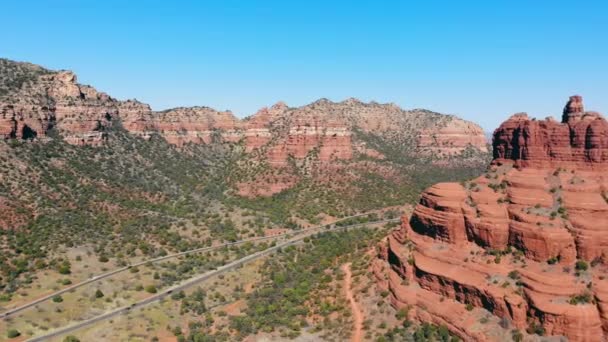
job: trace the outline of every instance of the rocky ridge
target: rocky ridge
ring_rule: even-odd
[[[32,64],[14,62],[2,59],[0,64],[3,83],[0,94],[0,136],[6,138],[28,139],[45,137],[50,128],[55,127],[69,143],[95,145],[101,143],[105,137],[104,130],[119,118],[129,132],[145,137],[155,132],[159,134],[172,144],[180,146],[186,143],[209,143],[214,133],[228,141],[244,140],[248,151],[254,150],[273,142],[266,150],[271,163],[285,163],[288,154],[300,159],[315,148],[320,149],[320,160],[339,159],[351,159],[353,150],[365,148],[352,142],[352,131],[355,126],[366,132],[395,132],[400,134],[407,131],[408,135],[416,137],[416,142],[419,152],[446,155],[457,153],[471,145],[483,152],[486,148],[482,130],[476,125],[451,116],[446,116],[422,110],[405,111],[392,104],[363,103],[353,98],[337,103],[323,99],[309,105],[297,108],[291,108],[282,103],[261,110],[251,117],[239,121],[230,111],[219,111],[206,107],[176,108],[156,113],[147,105],[134,100],[120,101],[89,86],[78,84],[76,75],[69,71],[51,71]]]
[[[111,137],[110,131],[119,124],[129,133],[146,140],[155,134],[181,149],[188,144],[232,143],[241,146],[247,156],[240,161],[238,176],[230,180],[237,194],[246,197],[269,196],[294,187],[305,179],[326,181],[333,177],[341,177],[345,183],[357,182],[368,173],[375,173],[386,179],[394,179],[395,165],[429,164],[433,163],[447,167],[477,168],[485,165],[488,153],[483,131],[479,126],[450,115],[444,115],[425,110],[404,110],[393,104],[365,103],[352,98],[338,103],[323,99],[301,107],[292,107],[280,102],[240,121],[229,111],[219,111],[206,107],[175,108],[163,111],[153,111],[148,105],[135,100],[120,101],[89,86],[79,84],[76,75],[69,71],[51,71],[35,65],[0,59],[0,136],[5,139],[34,140],[46,140],[51,132],[58,134],[71,145],[102,145]],[[348,170],[356,170],[357,176]]]
[[[565,107],[561,123],[553,119],[539,120],[531,119],[525,114],[516,114],[503,123],[494,133],[493,146],[494,160],[485,175],[466,183],[438,183],[424,192],[411,217],[403,216],[401,228],[392,233],[380,247],[378,259],[373,262],[373,269],[380,287],[389,293],[390,302],[396,307],[411,307],[410,318],[447,325],[453,332],[466,340],[488,341],[515,338],[525,333],[564,336],[572,341],[601,341],[608,337],[608,269],[605,264],[608,247],[608,178],[604,172],[608,167],[608,123],[599,113],[584,111],[581,96],[573,96]]]

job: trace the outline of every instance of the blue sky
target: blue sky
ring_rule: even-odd
[[[608,113],[608,1],[515,0],[505,1],[284,1],[51,1],[3,0],[0,56],[40,64],[53,69],[70,69],[76,71],[80,80],[121,99],[136,98],[160,109],[178,106],[202,105],[231,110],[241,117],[253,114],[258,109],[281,100],[292,106],[302,105],[322,97],[337,101],[352,97],[367,101],[394,102],[405,108],[426,108],[445,113],[452,113],[477,122],[490,132],[512,113],[526,111],[534,116],[558,115],[568,96],[575,93],[584,95],[587,108]]]

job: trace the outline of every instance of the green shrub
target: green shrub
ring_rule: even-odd
[[[511,331],[512,340],[515,342],[522,342],[524,337],[522,332],[516,329],[515,329]]]
[[[409,309],[403,308],[396,313],[396,317],[398,320],[402,320],[406,318],[407,318]]]
[[[580,260],[576,262],[575,266],[576,270],[582,271],[586,271],[589,267],[587,262],[583,260]]]
[[[574,296],[570,298],[569,302],[571,305],[586,304],[590,303],[594,300],[591,294],[587,292],[580,294]]]
[[[149,285],[145,287],[145,291],[149,293],[153,293],[151,294],[157,293],[157,289],[155,285]]]
[[[520,279],[520,275],[518,271],[516,270],[512,270],[514,271],[509,272],[508,277],[514,280],[516,280]]]
[[[7,332],[7,337],[10,338],[15,338],[21,335],[21,334],[18,330],[14,329],[9,329]]]
[[[69,263],[65,263],[67,264],[63,264],[58,267],[58,271],[59,273],[64,275],[72,273],[71,272],[71,271]]]

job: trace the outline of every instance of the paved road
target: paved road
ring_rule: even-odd
[[[66,327],[58,329],[45,335],[28,339],[28,342],[44,341],[51,338],[66,334],[103,320],[122,314],[127,313],[135,309],[160,300],[168,296],[174,292],[180,291],[209,278],[231,270],[247,262],[255,260],[274,252],[281,248],[287,247],[301,242],[305,238],[310,236],[314,233],[307,229],[305,234],[300,235],[266,249],[249,255],[207,272],[197,277],[192,278],[180,284],[176,285],[154,295],[128,306],[122,307],[87,320],[82,321]],[[395,222],[401,219],[396,218],[358,224],[347,226],[331,228],[331,231],[363,227],[368,225]],[[314,228],[319,230],[319,227]]]
[[[181,256],[203,252],[225,247],[242,244],[248,242],[255,242],[267,240],[276,239],[280,237],[303,233],[320,229],[327,225],[322,225],[296,231],[292,231],[284,234],[246,239],[234,242],[226,243],[219,245],[199,248],[187,251],[172,254],[136,263],[110,271],[106,273],[95,276],[81,282],[77,283],[55,292],[39,298],[33,301],[15,308],[10,309],[0,314],[0,319],[14,314],[32,307],[38,304],[51,299],[55,296],[63,294],[81,287],[109,277],[127,270],[133,267],[141,266],[150,263],[154,263]],[[343,218],[334,222],[330,223],[332,225],[345,220],[369,215],[380,211],[372,211]]]

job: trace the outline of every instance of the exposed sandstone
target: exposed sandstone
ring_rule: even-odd
[[[177,108],[157,113],[153,116],[152,123],[153,130],[157,132],[166,139],[169,143],[180,146],[186,143],[204,144],[208,144],[212,142],[215,134],[227,141],[237,141],[241,138],[238,130],[238,120],[230,111],[222,112],[206,107],[192,107],[190,108]]]
[[[441,156],[449,155],[453,155],[461,152],[469,146],[473,146],[478,148],[483,151],[486,151],[486,139],[483,130],[477,125],[470,122],[459,120],[454,120],[447,123],[445,127],[426,129],[421,132],[419,137],[418,144],[418,149]]]
[[[7,139],[45,139],[52,128],[69,143],[76,145],[100,145],[110,138],[109,130],[119,124],[128,132],[145,139],[158,134],[169,143],[181,148],[186,144],[209,144],[213,142],[230,142],[240,144],[248,155],[239,166],[248,171],[233,183],[237,194],[252,196],[268,196],[290,188],[299,182],[302,177],[311,177],[314,173],[319,179],[329,180],[318,170],[329,170],[334,166],[343,170],[355,168],[356,163],[366,163],[367,168],[382,169],[380,162],[411,164],[422,158],[440,166],[449,166],[457,162],[467,167],[475,167],[485,162],[487,151],[484,134],[479,126],[450,115],[443,115],[425,110],[404,110],[393,104],[365,103],[353,98],[337,103],[324,99],[299,107],[292,107],[280,102],[269,108],[263,108],[251,117],[239,120],[230,111],[220,111],[205,107],[177,108],[156,112],[147,105],[136,100],[120,101],[89,86],[79,84],[76,75],[69,71],[51,71],[37,66],[0,59],[0,126],[0,137]],[[13,73],[12,69],[20,70],[21,74]],[[479,153],[469,154],[471,148]]]
[[[503,123],[494,133],[494,153],[495,163],[499,164],[508,161],[514,161],[517,167],[554,168],[574,168],[580,170],[608,170],[608,123],[600,114],[593,112],[583,113],[582,100],[580,96],[573,96],[564,110],[563,118],[561,123],[554,120],[532,120],[525,114],[516,114]]]
[[[424,192],[411,217],[403,217],[401,228],[391,234],[383,245],[373,267],[380,287],[389,291],[392,305],[399,307],[413,305],[411,318],[445,324],[458,335],[467,340],[496,340],[496,329],[482,333],[476,328],[479,322],[469,318],[478,310],[483,310],[521,330],[537,331],[541,328],[548,335],[562,335],[573,341],[601,341],[608,337],[608,321],[605,285],[608,268],[604,264],[608,251],[608,198],[606,194],[608,178],[604,172],[608,167],[605,151],[608,147],[605,140],[607,123],[598,113],[584,114],[581,96],[573,96],[565,107],[562,124],[552,120],[535,121],[522,114],[514,115],[494,132],[494,161],[485,175],[464,184],[442,183],[433,186]],[[575,270],[576,260],[583,260],[594,266],[587,270]],[[466,304],[473,308],[472,312],[462,311]],[[453,308],[448,313],[443,307]]]
[[[406,111],[393,104],[364,103],[353,98],[337,103],[324,99],[302,107],[292,108],[281,102],[269,108],[263,108],[251,117],[239,120],[228,111],[224,112],[205,107],[176,108],[160,112],[153,112],[148,105],[133,100],[119,101],[89,86],[78,84],[76,75],[69,71],[54,72],[34,65],[2,60],[2,67],[27,70],[28,81],[9,89],[5,95],[0,97],[0,136],[7,138],[23,138],[26,130],[25,138],[43,138],[50,127],[55,127],[71,144],[100,144],[106,136],[104,132],[116,119],[120,119],[125,129],[144,138],[155,132],[162,136],[170,143],[180,146],[186,143],[209,143],[214,135],[233,142],[244,140],[247,153],[259,149],[271,164],[284,165],[290,155],[299,160],[314,151],[322,161],[337,159],[347,160],[353,158],[354,153],[362,153],[368,156],[382,158],[382,153],[366,146],[365,142],[355,136],[355,131],[393,137],[409,136],[411,145],[417,146],[419,153],[446,156],[457,154],[471,146],[481,151],[486,151],[485,138],[479,126],[452,116],[447,116],[423,110]]]

